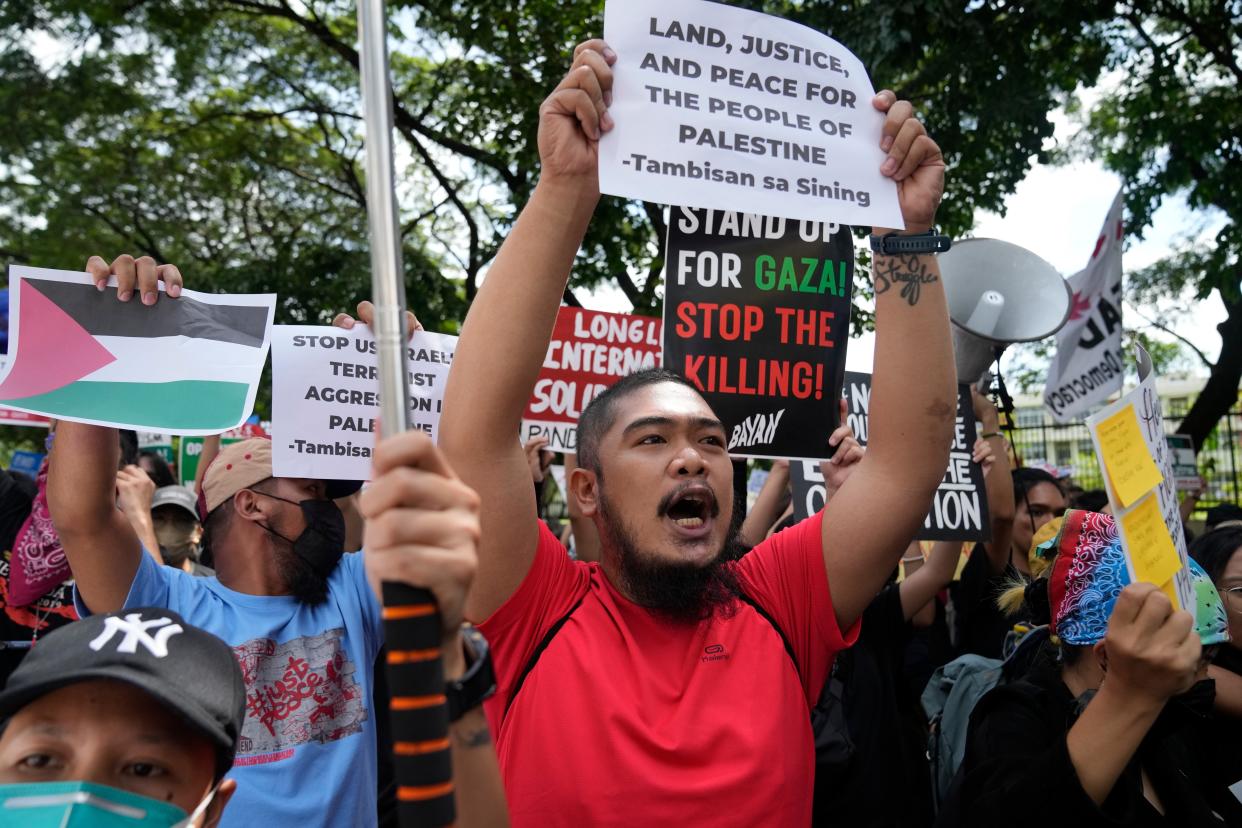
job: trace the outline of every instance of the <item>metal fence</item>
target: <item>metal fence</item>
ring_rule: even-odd
[[[1048,422],[1022,424],[1023,417],[1019,416],[1013,435],[1014,446],[1025,465],[1047,464],[1072,474],[1073,482],[1088,490],[1104,488],[1101,468],[1086,423],[1078,422],[1062,425]],[[1242,446],[1242,409],[1232,412],[1221,420],[1198,454],[1198,465],[1207,487],[1200,501],[1200,511],[1221,502],[1242,503],[1240,492],[1242,473],[1239,463]],[[1167,433],[1177,433],[1185,411],[1174,411],[1165,414],[1165,425]]]

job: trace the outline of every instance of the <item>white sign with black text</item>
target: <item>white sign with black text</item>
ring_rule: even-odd
[[[371,457],[376,438],[379,407],[378,358],[373,334],[365,325],[357,325],[351,330],[326,326],[274,326],[272,341],[273,365],[273,471],[278,477],[367,480],[371,474]],[[411,428],[421,429],[436,439],[445,385],[457,337],[418,330],[408,342],[408,357]]]
[[[605,38],[617,54],[611,113],[616,126],[600,140],[600,190],[607,194],[681,206],[718,209],[865,226],[903,227],[895,183],[878,172],[886,157],[879,147],[884,116],[871,105],[875,91],[862,62],[838,41],[795,22],[704,0],[608,0],[605,6]]]

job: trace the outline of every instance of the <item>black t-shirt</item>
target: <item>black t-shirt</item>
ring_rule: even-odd
[[[922,628],[911,625],[911,636],[906,648],[903,675],[908,686],[921,694],[935,670],[953,660],[956,656],[951,640],[948,616],[945,605],[939,596],[933,599],[935,607],[935,615],[931,625]]]
[[[837,656],[837,672],[843,683],[842,702],[846,724],[855,752],[845,767],[835,773],[816,773],[813,826],[858,826],[862,828],[919,827],[930,825],[932,814],[930,774],[926,756],[927,725],[917,694],[903,679],[903,666],[911,629],[903,615],[898,584],[889,584],[865,610],[857,644]]]
[[[1048,828],[1054,826],[1177,826],[1181,828],[1202,828],[1242,824],[1242,806],[1226,789],[1203,738],[1214,718],[1200,716],[1176,700],[1169,702],[1103,804],[1098,807],[1082,787],[1069,755],[1066,736],[1079,714],[1079,705],[1053,667],[1039,666],[1021,680],[995,688],[982,698],[971,717],[963,764],[935,825],[968,828]],[[1166,811],[1163,817],[1144,797],[1140,769],[1145,768]]]
[[[1219,712],[1216,716],[1216,729],[1212,735],[1222,775],[1229,784],[1242,781],[1242,720]],[[1230,644],[1224,644],[1220,648],[1214,660],[1214,666],[1242,676],[1242,651]]]
[[[997,607],[995,599],[1013,583],[1024,576],[1009,562],[1003,572],[995,575],[991,572],[986,547],[980,544],[973,549],[958,581],[951,585],[950,592],[954,606],[954,627],[956,635],[956,649],[959,654],[974,653],[985,657],[999,659],[1003,658],[1003,647],[1006,635],[1016,623],[1026,620],[1020,616],[1008,616]]]
[[[68,581],[54,588],[32,605],[23,607],[12,607],[7,602],[11,553],[17,534],[30,514],[33,501],[37,491],[34,481],[22,474],[0,470],[0,577],[0,687],[7,683],[8,678],[29,649],[29,644],[35,637],[36,629],[42,635],[75,619],[72,601],[72,582]]]

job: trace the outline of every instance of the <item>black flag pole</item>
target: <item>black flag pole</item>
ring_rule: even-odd
[[[430,592],[403,584],[384,583],[382,597],[391,701],[389,711],[392,732],[399,819],[402,828],[447,826],[456,821],[443,673],[439,650],[440,634],[438,609]],[[371,248],[372,292],[379,366],[381,437],[405,432],[409,424],[409,395],[406,362],[405,296],[392,145],[392,99],[388,61],[386,17],[383,0],[358,0],[358,22],[361,44],[360,71],[366,138],[366,189]]]

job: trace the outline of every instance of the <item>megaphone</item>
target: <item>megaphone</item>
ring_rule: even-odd
[[[981,380],[1003,349],[1012,343],[1042,340],[1056,332],[1067,322],[1072,302],[1072,292],[1067,282],[1053,266],[1027,249],[1001,240],[976,238],[955,242],[950,250],[938,255],[938,259],[953,328],[955,359],[959,381],[974,384]]]

